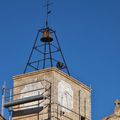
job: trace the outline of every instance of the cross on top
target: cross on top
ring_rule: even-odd
[[[120,102],[117,98],[114,103],[116,108],[120,107]]]

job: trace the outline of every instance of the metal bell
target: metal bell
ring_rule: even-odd
[[[58,60],[56,67],[59,69],[63,69],[65,67],[63,63],[59,61]]]
[[[47,28],[43,33],[43,35],[41,39],[42,42],[52,42],[53,40],[53,39],[49,30]]]

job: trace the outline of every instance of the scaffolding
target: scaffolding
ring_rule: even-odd
[[[3,97],[2,104],[2,112],[0,113],[4,114],[4,109],[7,109],[9,112],[9,118],[8,116],[7,120],[11,120],[16,117],[23,116],[27,115],[40,113],[41,112],[43,114],[41,111],[42,111],[47,108],[47,109],[51,109],[51,84],[50,82],[45,80],[41,80],[41,81],[32,82],[30,83],[24,84],[17,86],[16,86],[12,88],[5,88],[5,86],[3,86],[3,90],[2,99]],[[40,115],[38,114],[38,119],[36,120],[41,120]],[[50,111],[48,114],[48,117],[50,117]]]
[[[79,112],[77,112],[68,108],[58,103],[55,99],[57,95],[57,91],[56,91],[52,93],[52,89],[55,89],[52,84],[52,83],[47,80],[43,79],[45,80],[40,80],[16,86],[12,88],[5,88],[5,84],[3,87],[2,102],[2,114],[4,114],[4,109],[7,109],[9,113],[7,120],[21,120],[27,117],[31,119],[30,117],[32,117],[33,120],[90,120],[86,115],[82,116],[80,112],[80,104],[79,105],[77,109],[79,109]],[[81,100],[80,93],[79,91],[79,100],[76,100],[75,101],[80,103]],[[84,114],[86,114],[86,111],[84,111]],[[87,108],[83,109],[86,110],[86,109]],[[84,102],[86,102],[85,100]],[[65,112],[66,111],[68,112]],[[33,118],[34,117],[36,118]]]

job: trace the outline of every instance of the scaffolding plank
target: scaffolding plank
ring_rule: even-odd
[[[15,117],[27,115],[38,113],[42,111],[43,110],[43,106],[38,107],[40,106],[36,107],[37,108],[29,108],[21,110],[13,111],[13,117]]]
[[[7,108],[10,107],[18,105],[27,103],[36,101],[44,99],[45,99],[47,98],[42,95],[37,95],[35,96],[27,97],[22,99],[14,100],[10,102],[5,103],[4,106],[5,107]]]

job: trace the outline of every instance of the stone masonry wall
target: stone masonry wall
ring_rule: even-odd
[[[14,77],[14,86],[17,86],[30,83],[33,82],[41,81],[45,80],[50,82],[51,84],[51,101],[47,100],[42,101],[41,105],[44,106],[44,110],[43,110],[39,113],[34,113],[27,115],[22,115],[13,117],[13,120],[44,120],[49,118],[47,117],[51,117],[51,120],[58,120],[56,119],[65,120],[79,120],[80,118],[79,113],[82,117],[83,115],[86,119],[84,120],[91,120],[91,92],[90,88],[79,82],[73,78],[65,74],[59,70],[55,68],[51,68],[53,69],[48,69],[31,73],[21,75]],[[65,111],[64,115],[61,110],[66,108],[59,103],[58,98],[58,84],[62,81],[63,81],[69,84],[70,84],[71,87],[73,91],[73,109],[71,110],[68,109],[66,113]],[[14,94],[20,93],[21,90],[23,90],[25,86],[21,86],[23,87],[15,88],[14,90]],[[16,106],[14,108],[15,111],[21,110],[20,105]],[[14,96],[14,99],[19,99],[20,97],[20,95],[16,95],[18,96]],[[45,106],[45,104],[49,104],[47,103],[51,102],[50,106]],[[47,82],[46,84],[46,88],[48,86]],[[35,102],[31,103],[34,104]],[[43,82],[42,84],[44,84]]]

